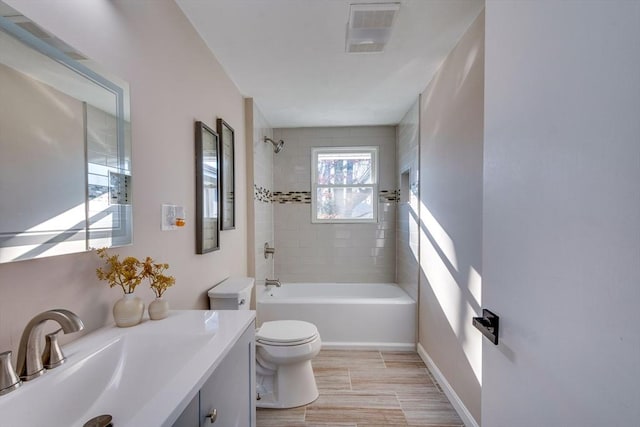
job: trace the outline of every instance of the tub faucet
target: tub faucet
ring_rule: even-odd
[[[47,320],[52,320],[57,322],[61,326],[62,330],[65,334],[82,330],[84,327],[83,323],[78,316],[70,311],[62,309],[54,309],[37,314],[27,325],[24,330],[20,342],[17,360],[17,372],[21,379],[25,381],[31,380],[41,375],[45,372],[42,359],[43,355],[42,342],[44,326]]]
[[[265,281],[265,286],[273,286],[280,287],[282,286],[280,281],[278,280],[280,279],[270,279],[266,278]]]

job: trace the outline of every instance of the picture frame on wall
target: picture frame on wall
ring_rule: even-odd
[[[217,129],[220,139],[220,157],[221,161],[220,180],[221,195],[220,218],[220,230],[230,230],[235,229],[235,169],[234,165],[235,159],[235,133],[233,128],[225,121],[221,118],[217,118]]]
[[[196,254],[203,254],[220,249],[219,240],[220,194],[220,164],[219,137],[216,132],[201,121],[196,121],[195,126],[196,164]]]

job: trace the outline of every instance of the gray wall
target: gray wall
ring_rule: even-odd
[[[378,223],[356,224],[311,224],[310,203],[274,203],[274,217],[276,249],[275,260],[275,272],[279,278],[286,281],[311,282],[395,282],[395,232],[396,202],[381,201],[378,205]],[[357,127],[300,128],[274,129],[275,140],[284,139],[285,148],[274,157],[274,186],[276,191],[286,193],[296,191],[311,192],[311,148],[335,146],[379,146],[379,190],[395,191],[396,179],[396,126],[364,126]]]
[[[400,198],[397,208],[396,235],[396,283],[417,301],[418,297],[419,257],[419,195],[418,191],[419,187],[419,103],[418,99],[399,123],[397,133],[397,187],[400,191]]]
[[[479,314],[481,305],[482,259],[483,94],[484,76],[484,13],[481,13],[464,35],[421,96],[420,121],[420,267],[419,344],[446,380],[461,403],[476,421],[480,421],[482,376],[481,367],[482,335],[472,327],[472,317]]]
[[[264,144],[264,136],[272,138],[273,130],[258,107],[252,99],[248,98],[245,101],[245,114],[251,118],[250,123],[246,130],[247,138],[247,147],[248,153],[247,158],[251,160],[250,164],[251,174],[249,181],[252,187],[249,192],[251,199],[249,203],[249,245],[250,249],[249,258],[249,274],[256,279],[256,283],[264,283],[266,278],[274,278],[274,257],[264,258],[264,244],[268,243],[270,247],[274,247],[273,206],[268,196],[273,193],[273,159],[274,155],[271,144]]]
[[[483,359],[482,425],[489,427],[528,426],[636,426],[640,417],[640,269],[640,3],[636,1],[580,2],[516,2],[488,1],[486,8],[485,177],[484,183],[483,304],[501,316],[501,344],[496,347],[485,341]]]

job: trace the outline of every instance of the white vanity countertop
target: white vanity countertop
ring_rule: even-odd
[[[171,312],[167,318],[157,321],[145,320],[140,324],[131,328],[104,327],[62,347],[67,359],[65,364],[23,385],[15,391],[0,397],[0,425],[15,426],[45,425],[67,427],[83,426],[89,419],[102,414],[113,415],[113,425],[118,427],[171,426],[246,329],[254,324],[255,311],[221,311],[185,310]]]

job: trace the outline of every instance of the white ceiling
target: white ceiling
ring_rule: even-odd
[[[426,86],[439,66],[484,6],[484,0],[395,0],[401,4],[390,40],[382,54],[345,54],[345,35],[350,3],[374,3],[383,1],[359,0],[175,0],[245,97],[252,97],[272,127],[340,126],[397,124]]]

